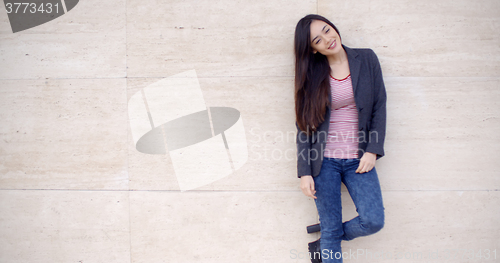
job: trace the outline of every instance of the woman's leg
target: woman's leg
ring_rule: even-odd
[[[344,176],[342,180],[346,186],[358,212],[358,216],[344,223],[343,226],[344,233],[343,240],[351,240],[357,237],[369,235],[379,231],[384,226],[384,210],[380,186],[377,173],[375,167],[370,171],[366,173],[354,173],[359,164],[359,159],[347,159],[344,164]]]
[[[342,262],[341,255],[341,241],[344,234],[342,224],[341,190],[341,172],[339,162],[334,159],[325,157],[323,161],[321,170],[318,176],[314,178],[316,194],[317,199],[315,201],[318,211],[321,230],[321,239],[320,243],[321,249],[321,255],[323,263]]]

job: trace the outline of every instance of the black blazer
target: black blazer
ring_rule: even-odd
[[[359,131],[358,158],[361,158],[364,152],[376,153],[378,159],[384,155],[384,144],[386,129],[386,93],[380,65],[376,54],[370,49],[352,49],[342,45],[347,54],[349,67],[352,81],[354,97],[358,113],[358,125]],[[319,174],[323,159],[323,152],[325,148],[328,133],[331,109],[327,107],[324,120],[320,125],[317,131],[308,136],[306,133],[300,130],[296,121],[297,133],[296,141],[297,145],[297,165],[298,177],[305,175],[311,175],[315,177]],[[331,102],[331,92],[329,92],[329,99]]]

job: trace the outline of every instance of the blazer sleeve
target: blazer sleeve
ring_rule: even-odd
[[[295,122],[297,129],[296,143],[297,147],[297,167],[298,177],[306,175],[312,175],[311,168],[311,164],[309,156],[311,145],[311,137],[309,136],[303,131],[299,129],[297,122]]]
[[[387,97],[380,64],[377,55],[372,51],[371,66],[372,72],[373,84],[374,92],[372,113],[370,125],[368,133],[368,143],[366,151],[377,154],[377,159],[384,156],[384,146],[386,130],[386,103]]]

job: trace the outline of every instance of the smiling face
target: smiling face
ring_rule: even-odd
[[[311,47],[313,48],[314,52],[318,52],[326,56],[338,54],[342,50],[341,41],[339,34],[329,25],[325,22],[320,20],[313,20],[310,25],[310,31]]]

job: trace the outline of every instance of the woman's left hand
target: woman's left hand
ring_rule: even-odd
[[[368,172],[373,169],[374,165],[375,167],[376,158],[376,154],[368,152],[365,152],[360,160],[359,166],[355,172],[358,173],[363,173]]]

